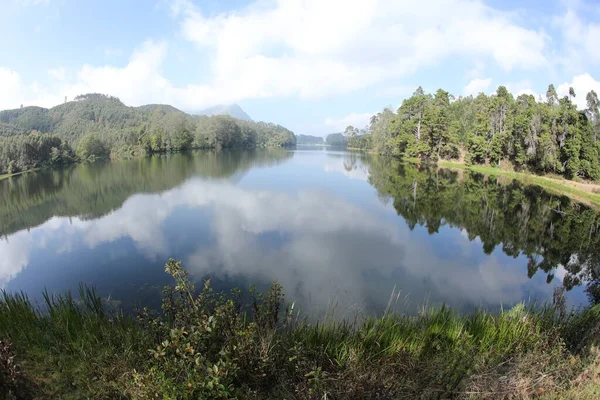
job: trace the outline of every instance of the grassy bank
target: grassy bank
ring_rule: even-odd
[[[285,307],[281,287],[275,284],[264,294],[253,292],[247,302],[237,291],[228,296],[213,293],[208,282],[200,292],[192,286],[180,264],[170,260],[165,269],[175,278],[175,286],[164,289],[163,312],[154,314],[145,309],[135,318],[107,309],[93,291],[83,288],[78,299],[68,295],[57,297],[46,295],[45,311],[41,311],[24,296],[4,293],[0,305],[0,397],[64,399],[233,399],[307,399],[491,398],[532,397],[538,395],[558,396],[579,389],[579,383],[593,385],[587,377],[597,365],[593,349],[600,321],[597,307],[569,312],[559,305],[531,310],[521,305],[497,314],[479,311],[464,315],[447,308],[425,310],[417,316],[406,316],[388,312],[359,322],[334,322],[310,323],[298,317],[291,306]]]
[[[16,176],[32,172],[39,170],[41,168],[34,168],[36,169],[32,169],[12,174],[0,174],[0,180],[7,179],[7,178]]]
[[[580,186],[589,186],[589,190],[583,190],[573,186],[578,184],[573,181],[569,181],[565,179],[557,179],[525,173],[504,170],[492,167],[479,165],[468,165],[447,161],[439,161],[438,166],[446,168],[465,169],[488,175],[499,176],[505,176],[512,179],[516,179],[528,184],[533,184],[538,185],[549,191],[559,194],[569,196],[579,201],[588,202],[600,207],[600,185],[594,185],[592,184]],[[593,190],[598,190],[598,193],[594,193]]]

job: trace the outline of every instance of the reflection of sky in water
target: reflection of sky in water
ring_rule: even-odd
[[[235,180],[211,181],[194,178],[161,194],[139,194],[132,196],[117,211],[96,220],[54,217],[39,227],[13,234],[0,241],[0,283],[9,290],[24,290],[37,299],[44,287],[56,291],[77,288],[79,281],[96,285],[101,295],[128,302],[157,298],[163,285],[170,282],[162,267],[169,257],[181,259],[194,278],[213,277],[225,287],[252,282],[263,284],[275,280],[283,284],[287,297],[305,308],[323,310],[333,303],[342,311],[359,309],[378,312],[384,308],[394,287],[401,292],[401,304],[413,310],[427,302],[431,304],[442,302],[465,309],[481,305],[494,308],[502,304],[508,306],[524,299],[549,299],[558,279],[548,286],[544,273],[538,273],[528,280],[525,257],[512,258],[505,255],[498,246],[490,256],[484,254],[480,240],[469,241],[465,231],[443,226],[436,235],[428,235],[426,228],[417,226],[412,232],[391,206],[382,204],[374,188],[367,183],[368,169],[357,160],[352,163],[342,153],[296,152],[293,158],[280,165],[253,169]],[[584,300],[581,288],[576,288],[571,296],[577,303]]]

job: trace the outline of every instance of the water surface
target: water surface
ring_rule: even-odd
[[[475,174],[431,169],[386,158],[322,149],[291,150],[181,154],[102,164],[80,165],[62,171],[44,171],[0,181],[0,286],[10,291],[24,291],[37,300],[44,288],[57,292],[76,289],[81,281],[96,287],[100,295],[129,309],[135,304],[158,306],[162,287],[171,281],[162,268],[169,258],[181,259],[196,282],[210,277],[217,288],[225,289],[254,283],[263,288],[275,279],[283,285],[288,299],[310,314],[335,309],[337,315],[347,316],[357,312],[380,312],[387,306],[391,293],[399,293],[393,307],[411,313],[423,306],[445,303],[465,311],[477,307],[496,309],[525,301],[551,300],[554,288],[566,285],[571,305],[586,302],[585,288],[591,284],[600,259],[599,214],[594,210],[536,187]]]

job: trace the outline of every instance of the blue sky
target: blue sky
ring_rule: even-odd
[[[370,115],[386,106],[396,107],[420,85],[432,92],[441,87],[457,95],[492,93],[498,85],[505,85],[515,93],[545,93],[548,83],[554,83],[563,94],[573,85],[579,107],[585,106],[585,94],[592,89],[600,92],[600,3],[594,1],[436,0],[405,1],[401,0],[115,0],[93,1],[71,0],[0,0],[0,109],[30,105],[53,106],[84,92],[100,92],[118,96],[128,105],[167,103],[191,113],[216,104],[239,103],[254,119],[280,123],[299,133],[320,135],[341,130],[348,124],[363,126]]]

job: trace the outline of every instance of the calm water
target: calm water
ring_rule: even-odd
[[[129,309],[135,304],[158,305],[162,286],[171,282],[162,265],[171,257],[182,260],[195,281],[209,277],[222,289],[254,283],[262,288],[274,279],[283,284],[287,298],[312,313],[334,308],[339,316],[358,311],[375,313],[384,309],[394,288],[401,293],[395,307],[411,313],[426,303],[432,305],[443,302],[465,310],[480,306],[495,309],[525,300],[550,300],[555,286],[569,286],[569,301],[574,305],[587,301],[584,288],[599,260],[598,226],[600,219],[596,211],[533,187],[487,177],[401,164],[390,159],[343,152],[307,149],[294,151],[204,153],[177,155],[103,164],[81,165],[62,171],[45,171],[0,182],[0,285],[10,291],[24,291],[37,300],[44,288],[58,292],[77,288],[81,281],[96,286],[99,294]]]

